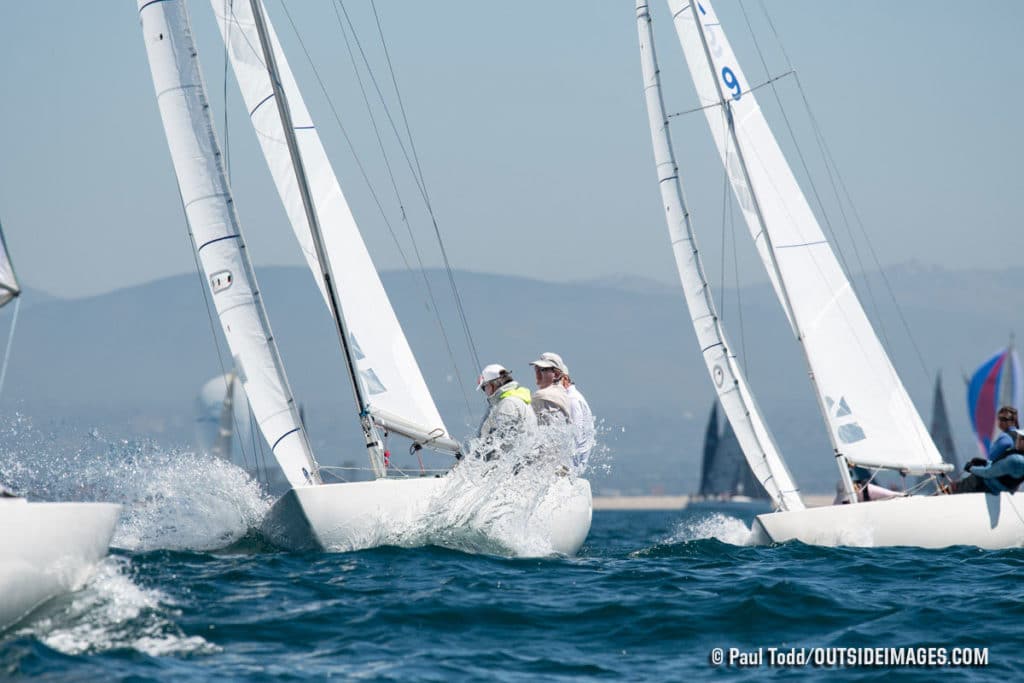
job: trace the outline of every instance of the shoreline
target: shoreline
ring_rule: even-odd
[[[666,511],[681,510],[685,508],[691,496],[687,494],[680,495],[649,495],[629,496],[621,495],[593,497],[593,511],[600,511],[618,510],[651,511],[659,510]],[[803,498],[808,507],[818,507],[830,505],[834,497],[834,494],[806,494]]]

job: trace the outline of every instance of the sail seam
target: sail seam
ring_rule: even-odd
[[[166,94],[174,92],[186,90],[191,89],[195,89],[201,87],[197,84],[190,84],[188,85],[182,85],[173,87],[160,92],[156,96],[158,100]],[[168,0],[153,0],[159,2],[167,1]]]
[[[218,192],[196,197],[183,205],[186,210],[193,205],[206,200],[228,197],[230,202],[230,193],[226,192]]]
[[[784,249],[788,249],[812,246],[821,245],[823,244],[828,245],[828,240],[820,240],[796,244],[775,245],[775,250]]]

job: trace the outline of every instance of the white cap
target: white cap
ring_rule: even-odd
[[[539,359],[530,363],[530,365],[541,368],[555,368],[565,375],[569,374],[568,368],[563,361],[560,355],[550,352],[546,352],[541,354]]]
[[[503,373],[508,374],[509,372],[505,367],[499,364],[489,364],[482,369],[478,379],[478,384],[477,389],[481,390],[484,385],[500,377]]]

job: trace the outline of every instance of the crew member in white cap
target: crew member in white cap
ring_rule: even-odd
[[[541,354],[540,358],[529,364],[534,367],[537,387],[532,396],[532,406],[537,415],[540,424],[551,424],[568,423],[570,419],[570,404],[568,394],[560,382],[567,368],[558,354],[547,352]]]
[[[480,427],[479,434],[483,444],[477,456],[485,460],[497,459],[504,452],[510,452],[521,442],[524,436],[536,433],[537,427],[537,419],[531,407],[531,393],[527,388],[519,386],[507,369],[499,364],[490,364],[483,368],[478,379],[478,389],[486,393],[490,408]]]

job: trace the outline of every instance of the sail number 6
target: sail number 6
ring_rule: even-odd
[[[737,101],[740,100],[742,90],[737,78],[733,71],[728,67],[722,67],[722,79],[727,88],[732,91],[732,98]]]

